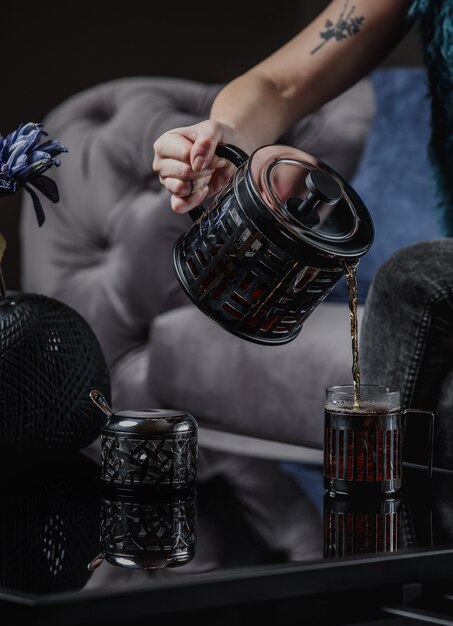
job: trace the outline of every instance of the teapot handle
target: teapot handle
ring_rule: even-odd
[[[219,144],[215,150],[215,154],[220,157],[228,160],[233,163],[236,167],[240,167],[243,163],[247,161],[249,157],[247,153],[233,144]],[[201,216],[205,209],[205,208],[199,205],[188,212],[194,222]]]

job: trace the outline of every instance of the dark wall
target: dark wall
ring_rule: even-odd
[[[81,90],[101,82],[126,76],[172,76],[217,83],[227,81],[244,71],[275,50],[313,18],[329,2],[317,0],[253,0],[231,1],[226,5],[204,0],[195,2],[145,2],[137,0],[109,3],[81,0],[76,3],[49,1],[43,3],[10,3],[3,11],[3,23],[12,26],[2,30],[3,85],[1,103],[0,133],[7,134],[21,122],[39,121],[57,104]],[[21,193],[2,200],[0,215],[0,230],[7,240],[7,251],[2,265],[8,289],[20,289],[19,222]],[[417,64],[421,62],[417,38],[411,34],[385,62],[389,64]]]

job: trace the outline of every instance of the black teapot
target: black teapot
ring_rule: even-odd
[[[174,265],[179,282],[193,302],[207,315],[233,334],[260,344],[277,345],[289,342],[299,334],[306,319],[345,274],[347,267],[355,265],[372,245],[374,234],[373,223],[366,206],[348,182],[324,162],[298,149],[285,145],[270,145],[259,148],[250,156],[232,144],[220,144],[215,153],[235,163],[237,170],[225,188],[213,198],[207,207],[198,207],[190,212],[195,223],[176,243],[174,249]]]

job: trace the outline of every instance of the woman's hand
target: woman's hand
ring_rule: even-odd
[[[160,181],[171,193],[171,207],[175,212],[184,213],[199,205],[205,197],[212,196],[223,188],[235,170],[234,166],[228,161],[218,157],[215,153],[216,148],[219,143],[236,143],[233,131],[224,124],[211,120],[207,120],[191,126],[173,129],[160,136],[154,144],[154,152],[153,169],[159,176]]]

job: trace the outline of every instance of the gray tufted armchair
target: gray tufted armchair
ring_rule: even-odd
[[[61,200],[57,205],[45,205],[46,223],[39,230],[27,197],[21,215],[22,289],[52,296],[74,307],[92,326],[103,348],[111,372],[113,408],[152,407],[183,409],[194,415],[208,438],[211,426],[236,435],[320,447],[322,443],[324,390],[327,385],[351,382],[351,351],[347,305],[325,301],[313,314],[296,340],[282,347],[259,346],[234,337],[209,320],[190,303],[177,282],[172,264],[173,243],[191,224],[190,217],[171,212],[168,194],[152,170],[153,143],[161,133],[174,127],[191,124],[207,117],[211,103],[220,86],[167,78],[128,78],[99,85],[71,98],[49,113],[43,122],[51,137],[57,138],[70,149],[54,176],[60,190]],[[351,178],[365,142],[374,106],[371,87],[367,79],[298,124],[281,141],[301,148],[325,160],[347,178]],[[220,439],[211,436],[213,445]]]

